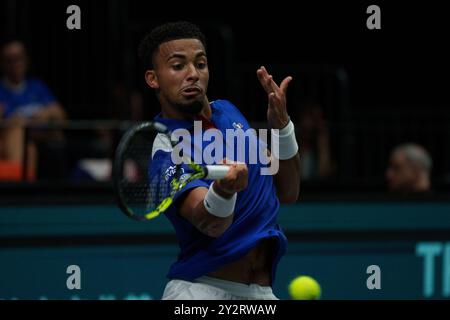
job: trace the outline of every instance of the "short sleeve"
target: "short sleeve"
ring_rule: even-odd
[[[174,197],[174,202],[175,202],[184,194],[188,191],[189,191],[198,187],[202,187],[209,188],[210,185],[211,184],[202,179],[198,179],[193,181],[192,181],[186,185],[183,189],[176,193]]]

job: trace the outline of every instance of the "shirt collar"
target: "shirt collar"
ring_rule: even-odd
[[[163,124],[167,126],[169,130],[173,131],[173,130],[181,128],[188,129],[189,129],[193,126],[193,122],[188,120],[184,120],[169,118],[163,118],[160,112],[159,114],[155,116],[154,120]],[[212,116],[211,120],[215,123],[216,118],[220,112],[220,111],[216,106],[214,101],[210,103],[210,104],[212,111]]]

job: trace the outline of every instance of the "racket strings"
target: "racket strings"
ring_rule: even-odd
[[[181,151],[182,164],[178,161],[172,160],[173,145],[175,142],[162,130],[149,126],[147,127],[138,127],[134,130],[130,130],[117,152],[119,160],[118,173],[114,175],[121,178],[115,179],[117,193],[120,194],[120,202],[124,212],[129,216],[141,220],[152,219],[166,210],[172,203],[177,192],[183,188],[191,181],[204,178],[206,173],[202,166],[194,163],[189,155],[193,152],[189,148],[176,148]],[[184,141],[179,143],[189,143]],[[188,154],[184,154],[186,149]]]
[[[170,195],[172,190],[170,180],[170,162],[161,158],[160,154],[156,154],[157,160],[152,159],[153,144],[156,136],[148,132],[144,132],[136,135],[129,143],[127,148],[124,153],[124,162],[122,185],[122,193],[128,206],[136,213],[143,215],[156,209],[161,202]]]

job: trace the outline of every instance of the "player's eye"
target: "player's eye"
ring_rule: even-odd
[[[197,64],[197,68],[202,69],[206,68],[207,64],[204,62],[200,62],[198,63]]]
[[[176,64],[172,65],[172,67],[173,69],[179,71],[177,70],[182,70],[183,66],[182,64]]]

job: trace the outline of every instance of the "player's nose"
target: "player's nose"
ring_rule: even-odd
[[[187,79],[188,81],[197,82],[199,79],[199,74],[197,69],[194,65],[190,64],[188,68],[188,74]]]

